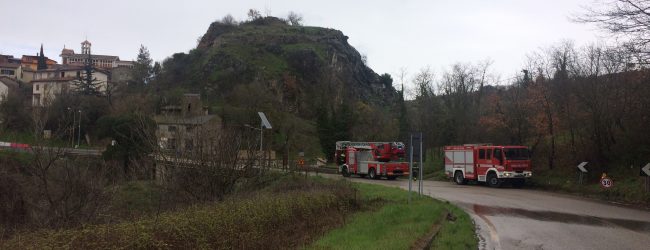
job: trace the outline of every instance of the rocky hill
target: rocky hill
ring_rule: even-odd
[[[334,107],[344,103],[353,104],[358,101],[371,105],[391,106],[397,97],[390,78],[380,76],[365,65],[359,53],[347,42],[348,38],[341,31],[316,27],[290,26],[284,21],[274,17],[267,17],[237,25],[225,24],[218,22],[213,22],[200,40],[196,48],[188,54],[176,54],[164,63],[165,72],[161,78],[161,86],[180,86],[187,90],[201,92],[219,99],[226,98],[237,85],[244,84],[259,83],[270,92],[284,110],[291,113],[310,114],[314,107],[323,105]]]
[[[263,111],[277,124],[272,147],[281,150],[303,150],[317,154],[333,155],[329,150],[333,148],[335,140],[392,140],[399,134],[395,111],[400,96],[392,86],[392,80],[389,74],[379,75],[365,65],[359,52],[348,43],[348,37],[338,30],[316,27],[292,26],[279,18],[266,17],[236,25],[214,22],[200,39],[196,48],[187,53],[177,53],[163,62],[163,71],[152,84],[163,98],[161,105],[171,102],[173,94],[188,92],[200,93],[209,104],[212,112],[221,115],[224,122],[237,126],[244,124],[256,124],[258,120],[256,111]]]

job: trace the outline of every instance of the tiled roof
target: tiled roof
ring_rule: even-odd
[[[25,55],[23,55],[21,59],[22,62],[37,61],[38,61],[39,56]],[[48,58],[49,57],[45,57],[47,63],[55,63],[57,62],[53,60]]]
[[[0,82],[1,82],[5,85],[11,88],[17,88],[19,87],[19,83],[12,79],[8,77],[4,76],[0,76]]]

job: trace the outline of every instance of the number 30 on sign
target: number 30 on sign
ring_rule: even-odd
[[[609,178],[605,177],[607,178],[602,178],[600,181],[600,185],[604,188],[611,188],[613,185],[613,181]]]

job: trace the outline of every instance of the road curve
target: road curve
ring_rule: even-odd
[[[495,189],[479,185],[457,185],[450,182],[424,181],[424,194],[442,200],[448,201],[460,207],[469,213],[475,222],[480,240],[480,249],[608,249],[612,250],[633,249],[650,249],[650,211],[639,210],[567,195],[534,190],[506,188]],[[408,180],[403,179],[394,181],[382,180],[373,180],[351,177],[352,181],[394,186],[408,189]]]

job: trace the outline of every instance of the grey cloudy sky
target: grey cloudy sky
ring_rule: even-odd
[[[266,14],[283,17],[290,11],[302,13],[305,25],[327,27],[340,30],[350,37],[349,42],[368,57],[368,64],[377,72],[395,74],[404,66],[412,74],[426,65],[439,72],[455,62],[476,62],[487,59],[493,60],[492,71],[505,79],[520,71],[528,53],[557,43],[565,39],[572,40],[578,45],[598,41],[598,33],[591,26],[571,22],[568,17],[582,11],[581,6],[592,4],[592,0],[558,0],[536,1],[511,0],[423,1],[410,0],[396,1],[357,1],[351,0],[303,1],[274,0],[246,1],[201,1],[193,0],[171,1],[166,0],[150,1],[120,0],[103,1],[87,0],[0,0],[4,24],[0,37],[0,54],[10,54],[18,57],[24,54],[36,55],[41,42],[45,47],[45,55],[60,62],[59,54],[64,45],[79,52],[80,43],[87,37],[93,44],[93,53],[119,56],[123,60],[135,59],[140,44],[147,46],[155,60],[161,60],[177,52],[186,52],[195,46],[197,40],[207,29],[210,23],[229,13],[239,20],[245,19],[248,8],[255,8]]]

